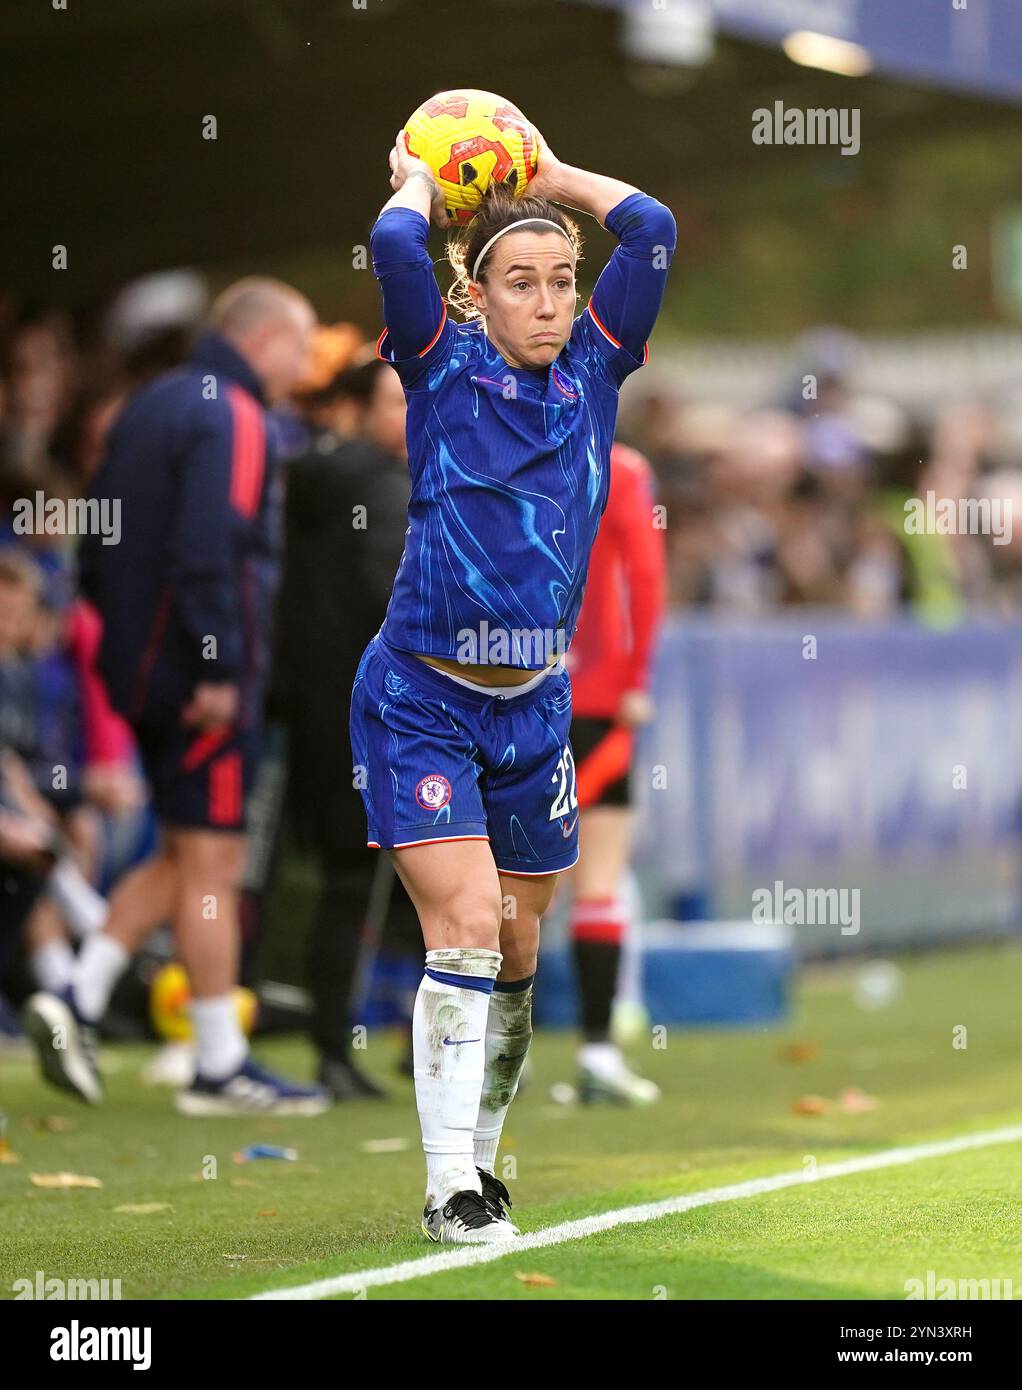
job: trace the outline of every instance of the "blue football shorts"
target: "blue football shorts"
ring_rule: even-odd
[[[351,739],[355,781],[366,808],[369,847],[395,849],[453,839],[489,840],[497,870],[517,875],[539,875],[569,869],[578,858],[578,812],[574,763],[570,746],[571,690],[569,673],[560,665],[521,695],[497,694],[461,685],[413,655],[393,647],[377,633],[365,650],[356,674],[351,701]]]

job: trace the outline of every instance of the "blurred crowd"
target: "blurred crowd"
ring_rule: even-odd
[[[646,454],[655,469],[666,514],[673,606],[745,615],[797,604],[834,606],[864,619],[881,619],[908,605],[925,620],[947,623],[971,611],[1012,611],[1022,572],[1022,532],[1003,545],[988,535],[912,535],[905,529],[906,498],[1022,497],[1022,450],[1000,439],[996,414],[981,400],[946,403],[931,419],[914,419],[888,399],[857,397],[847,386],[847,348],[840,335],[809,338],[805,370],[776,404],[747,410],[691,399],[680,382],[639,389],[625,398],[618,436]],[[130,391],[182,359],[207,307],[203,281],[189,271],[152,277],[127,287],[85,337],[64,312],[0,304],[0,509],[7,515],[13,499],[42,490],[48,498],[82,494],[99,461],[106,433]],[[321,391],[341,366],[372,346],[349,324],[320,334],[310,392]],[[295,407],[291,437],[297,452],[302,446],[302,422],[350,433],[358,408],[307,394]],[[49,573],[61,567],[53,554],[64,546],[39,546],[36,557]]]
[[[741,616],[804,603],[840,608],[862,619],[880,620],[907,606],[924,620],[944,625],[973,612],[1012,613],[1022,578],[1022,529],[1003,544],[988,535],[912,535],[905,527],[907,498],[1001,498],[1009,507],[1022,492],[1022,449],[1002,438],[995,412],[981,400],[958,400],[939,407],[932,418],[914,419],[892,401],[855,395],[848,385],[847,347],[835,350],[842,336],[809,338],[804,370],[773,405],[746,410],[689,398],[682,383],[641,384],[624,399],[618,436],[647,455],[656,471],[666,515],[672,606]],[[81,495],[98,465],[106,433],[128,394],[183,357],[207,306],[203,281],[191,272],[175,272],[129,285],[85,334],[63,312],[0,303],[0,514],[8,515],[12,500],[42,491],[47,498]],[[352,325],[319,336],[312,387],[325,388],[337,368],[372,346]],[[349,434],[359,409],[322,397],[309,409],[296,402],[291,439],[300,451],[303,426],[320,423]],[[55,584],[64,543],[36,545],[36,558]]]
[[[735,616],[759,615],[800,604],[834,608],[863,621],[882,621],[904,611],[933,626],[949,626],[970,616],[1015,616],[1022,583],[1022,532],[1011,524],[1016,500],[1022,501],[1022,448],[992,403],[966,398],[940,404],[928,419],[916,418],[892,399],[853,392],[844,362],[847,350],[834,351],[830,334],[808,339],[805,369],[777,402],[748,409],[690,399],[669,384],[633,394],[622,407],[618,434],[646,454],[656,471],[666,515],[672,607]],[[979,505],[970,513],[961,507],[968,498]],[[929,520],[918,525],[930,497]]]

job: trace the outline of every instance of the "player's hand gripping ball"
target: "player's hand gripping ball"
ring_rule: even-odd
[[[535,129],[515,105],[496,94],[474,89],[460,89],[438,93],[422,104],[406,122],[403,135],[408,154],[423,161],[431,170],[443,197],[446,213],[451,222],[462,226],[470,221],[490,185],[496,181],[505,184],[520,198],[537,171],[540,145]]]

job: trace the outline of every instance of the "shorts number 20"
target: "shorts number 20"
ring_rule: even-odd
[[[566,816],[578,806],[576,791],[575,766],[570,747],[566,745],[560,755],[556,769],[551,778],[551,782],[559,782],[559,786],[551,807],[549,818],[552,821]]]

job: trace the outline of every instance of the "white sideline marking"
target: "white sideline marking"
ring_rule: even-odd
[[[356,1293],[365,1289],[404,1282],[455,1269],[470,1267],[532,1250],[586,1237],[621,1225],[638,1224],[708,1205],[756,1196],[809,1182],[816,1182],[997,1144],[1022,1141],[1022,1124],[946,1140],[884,1150],[871,1155],[819,1166],[810,1179],[800,1170],[625,1208],[562,1223],[494,1245],[466,1246],[394,1265],[334,1276],[303,1285],[282,1288],[252,1296],[254,1300],[314,1300],[345,1292]]]

